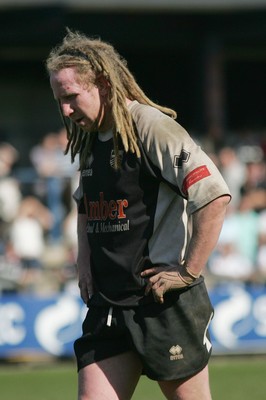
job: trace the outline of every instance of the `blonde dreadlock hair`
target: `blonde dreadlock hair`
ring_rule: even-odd
[[[79,75],[80,81],[86,84],[95,83],[98,76],[102,76],[108,81],[110,88],[110,102],[113,121],[113,137],[115,157],[115,167],[119,168],[119,157],[118,138],[120,137],[125,150],[134,153],[140,158],[140,152],[138,147],[134,124],[126,103],[126,99],[132,100],[136,100],[140,103],[152,106],[167,114],[173,118],[176,118],[176,111],[156,104],[149,99],[137,84],[133,76],[127,67],[127,63],[116,51],[113,46],[108,43],[104,42],[100,39],[90,38],[78,32],[73,32],[67,29],[67,34],[60,45],[52,49],[46,63],[46,67],[49,74],[56,72],[68,67],[74,67]],[[80,169],[85,169],[87,158],[91,151],[95,135],[95,132],[87,132],[83,130],[70,119],[63,116],[61,108],[59,103],[59,108],[67,133],[68,143],[65,152],[71,151],[71,157],[73,162],[77,153],[80,153]]]

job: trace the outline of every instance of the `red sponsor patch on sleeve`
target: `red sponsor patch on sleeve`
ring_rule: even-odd
[[[189,173],[185,178],[183,182],[182,189],[183,193],[186,194],[187,194],[188,190],[192,185],[205,178],[211,175],[206,165],[201,165],[203,166],[198,167]]]

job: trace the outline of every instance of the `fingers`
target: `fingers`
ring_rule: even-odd
[[[160,276],[157,269],[156,268],[152,268],[147,270],[146,270],[141,273],[142,278],[143,277],[147,277],[151,275],[153,275],[147,279],[146,278],[147,285],[145,291],[146,296],[149,293],[153,286],[158,280]]]
[[[145,295],[147,295],[152,291],[154,298],[155,301],[158,302],[162,304],[164,301],[164,300],[163,296],[166,290],[165,283],[163,279],[161,278],[160,273],[150,278],[149,278],[145,291]]]
[[[141,277],[146,278],[144,277],[149,277],[149,279],[147,279],[147,285],[145,289],[145,294],[146,296],[152,291],[154,298],[155,301],[161,303],[164,301],[163,296],[164,293],[163,288],[159,289],[158,284],[158,282],[160,278],[160,272],[164,269],[161,267],[155,267],[149,268],[141,272]]]
[[[88,304],[89,300],[89,298],[90,298],[87,290],[80,290],[80,294],[82,299],[85,304]]]
[[[164,302],[164,293],[166,292],[164,284],[158,285],[158,281],[157,284],[152,289],[153,296],[155,301],[161,304],[165,303]]]
[[[151,267],[153,268],[149,268],[141,272],[141,277],[145,278],[145,277],[157,274],[159,272],[162,270],[162,267]]]
[[[92,293],[92,289],[91,291],[89,287],[85,282],[81,282],[79,285],[80,290],[80,294],[82,299],[85,304],[88,304],[89,301]]]
[[[180,273],[178,268],[161,268],[155,267],[144,271],[141,276],[147,276],[147,284],[145,292],[146,295],[152,292],[156,302],[163,303],[164,301],[164,295],[167,291],[174,290],[179,290],[187,286],[191,283],[188,278],[184,279],[184,278]]]

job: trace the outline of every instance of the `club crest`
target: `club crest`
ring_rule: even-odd
[[[112,168],[115,168],[115,151],[113,150],[111,151],[110,160],[110,164]],[[119,150],[119,162],[121,162],[123,157],[123,152],[124,154],[123,150]]]

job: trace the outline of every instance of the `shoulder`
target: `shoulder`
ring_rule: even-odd
[[[129,105],[129,109],[132,116],[135,122],[139,122],[146,123],[148,119],[150,121],[151,121],[155,119],[158,120],[162,118],[167,116],[160,111],[154,107],[144,104],[142,104],[137,101],[131,101],[133,102]]]
[[[153,129],[155,127],[164,123],[176,124],[176,122],[170,117],[154,107],[147,105],[141,104],[134,100],[130,105],[129,109],[135,124],[140,131]]]
[[[164,143],[178,140],[183,141],[190,140],[190,137],[186,130],[175,120],[169,116],[163,113],[159,110],[151,106],[138,103],[137,101],[133,101],[130,105],[129,109],[134,122],[136,126],[137,132],[139,137],[142,142],[153,143],[154,141],[160,143],[160,142]]]

